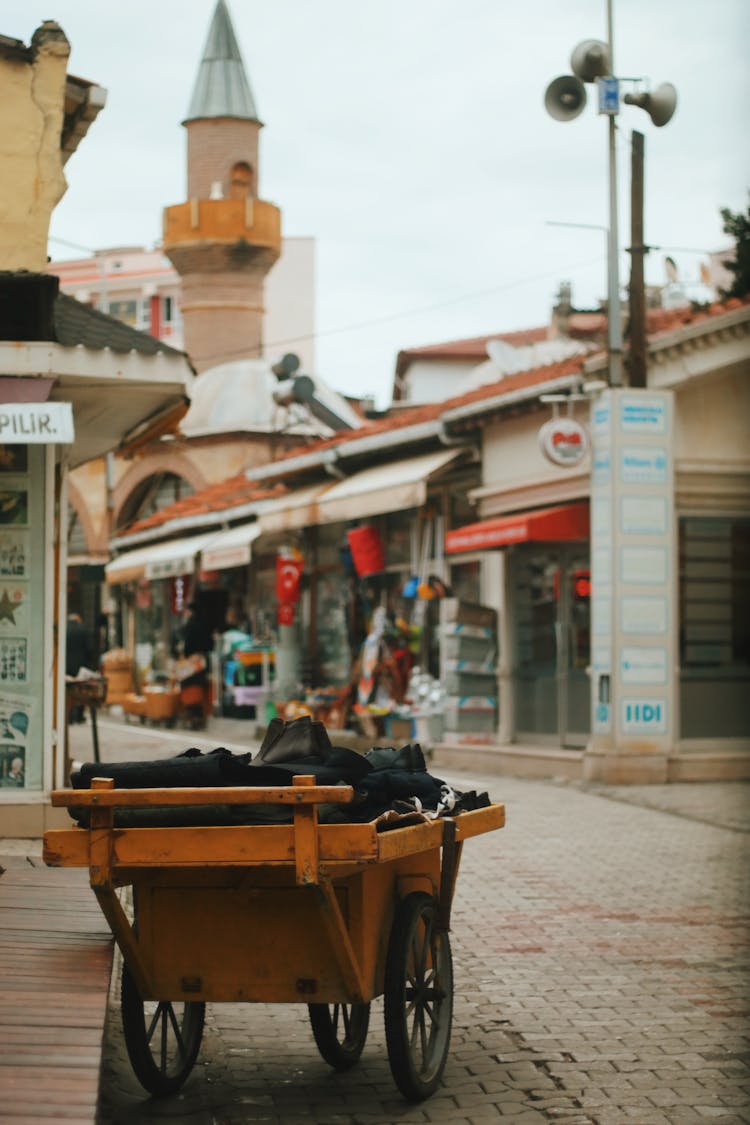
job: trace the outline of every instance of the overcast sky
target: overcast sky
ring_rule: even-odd
[[[573,122],[557,123],[546,114],[542,99],[549,80],[570,70],[570,50],[584,38],[606,38],[606,0],[227,0],[261,120],[260,195],[281,207],[284,234],[314,236],[317,250],[317,370],[336,389],[387,399],[398,349],[546,323],[560,280],[572,280],[576,306],[589,306],[606,295],[606,252],[603,232],[548,226],[547,220],[607,225],[607,123],[596,114],[592,86],[586,110]],[[89,248],[157,243],[163,207],[186,198],[184,118],[215,4],[207,0],[2,0],[0,33],[28,41],[42,18],[57,19],[73,45],[69,70],[108,89],[108,104],[67,166],[68,192],[53,216],[51,235]],[[718,208],[746,209],[750,170],[748,136],[750,13],[749,0],[615,0],[615,68],[617,75],[673,82],[680,96],[676,116],[658,130],[642,110],[627,106],[619,118],[620,245],[628,246],[630,134],[636,128],[646,136],[646,241],[662,248],[648,256],[647,281],[662,281],[667,250],[687,281],[697,280],[701,254],[726,246]],[[49,247],[54,258],[80,256],[54,240]],[[627,280],[628,257],[621,253],[621,279]]]

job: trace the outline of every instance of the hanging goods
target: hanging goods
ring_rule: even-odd
[[[373,525],[367,525],[346,531],[355,570],[359,578],[382,572],[385,566],[384,553],[382,542],[378,531]]]

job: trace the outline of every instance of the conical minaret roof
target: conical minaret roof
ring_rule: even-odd
[[[209,31],[187,115],[185,121],[219,117],[230,117],[258,121],[257,112],[240,51],[225,0],[218,0]]]

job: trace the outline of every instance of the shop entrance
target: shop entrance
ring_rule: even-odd
[[[510,569],[514,641],[514,665],[513,682],[516,736],[522,740],[554,741],[564,747],[582,747],[586,744],[590,727],[590,682],[587,668],[590,662],[590,577],[588,553],[582,546],[545,545],[541,547],[528,545],[514,550]]]

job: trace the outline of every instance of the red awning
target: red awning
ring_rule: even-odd
[[[589,505],[587,501],[529,511],[482,521],[449,531],[446,536],[446,553],[454,553],[500,547],[525,542],[586,541],[589,536]]]

